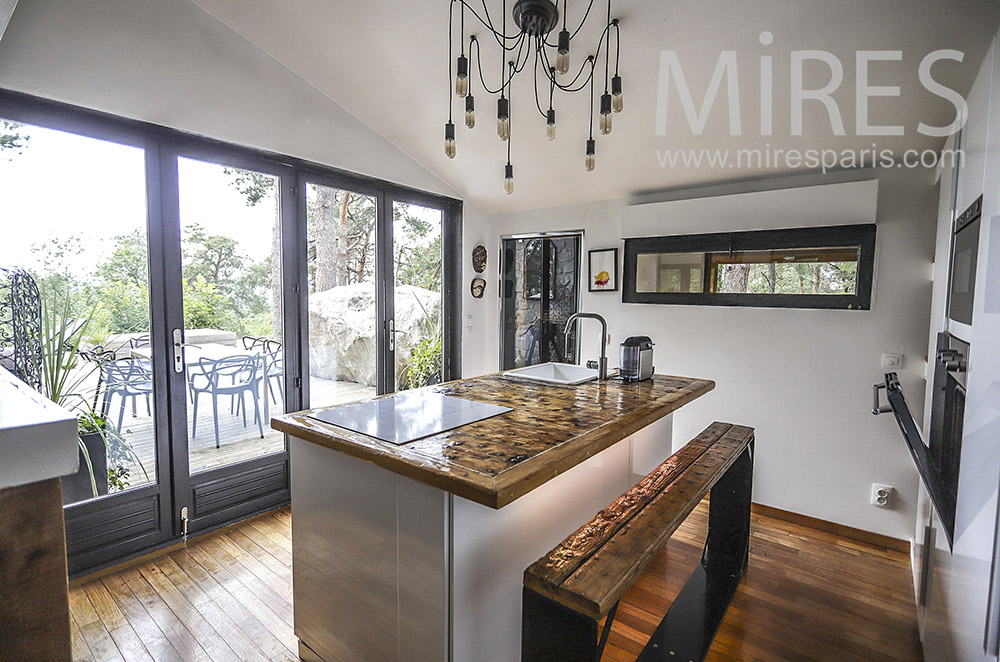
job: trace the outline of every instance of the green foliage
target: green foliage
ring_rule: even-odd
[[[408,388],[417,388],[438,382],[441,378],[442,341],[441,333],[434,336],[422,338],[411,355],[407,373]]]
[[[102,310],[104,314],[99,321],[104,324],[110,333],[147,333],[149,328],[148,289],[145,283],[137,283],[130,281],[105,281],[100,288],[100,295],[103,303]]]
[[[42,311],[40,349],[38,372],[41,381],[39,391],[54,403],[71,410],[79,409],[81,400],[85,403],[86,399],[83,395],[83,387],[96,368],[87,364],[82,365],[77,353],[87,334],[94,308],[90,308],[89,313],[79,317],[74,314],[71,298],[54,291],[42,289]]]
[[[214,283],[207,281],[203,275],[199,274],[184,283],[184,309],[185,327],[190,329],[197,328],[209,328],[222,329],[227,328],[226,318],[227,308],[226,302]]]
[[[344,233],[344,252],[346,256],[346,285],[370,281],[374,278],[375,257],[374,233],[376,218],[376,206],[373,198],[354,193],[317,186],[310,188],[307,205],[307,266],[311,291],[315,291],[319,253],[338,254],[340,237],[333,237],[330,245],[324,244],[319,227],[339,226],[341,208],[346,198],[347,202]]]
[[[394,207],[394,270],[397,285],[412,285],[437,292],[441,290],[442,241],[440,224],[435,224],[414,214],[410,205],[396,203]]]
[[[78,351],[86,335],[90,317],[76,318],[72,311],[71,298],[60,295],[58,291],[43,290],[40,348],[40,356],[38,360],[38,371],[41,378],[39,392],[51,401],[77,414],[81,427],[87,428],[93,418],[93,413],[83,392],[83,387],[96,368],[80,361]],[[88,451],[82,440],[77,440],[89,473],[93,495],[97,497],[97,487],[93,472],[93,465]]]
[[[857,262],[825,262],[799,263],[777,263],[771,268],[766,264],[754,264],[750,266],[746,292],[751,293],[801,294],[852,294],[856,292]]]
[[[148,269],[147,242],[145,234],[139,228],[127,234],[116,236],[114,248],[104,261],[99,264],[96,270],[96,275],[106,281],[129,283],[146,287],[148,280]]]
[[[276,181],[275,177],[257,172],[240,169],[223,168],[223,172],[232,178],[232,185],[246,198],[247,206],[254,207],[271,193],[274,192]]]
[[[417,388],[439,382],[442,377],[443,337],[441,326],[437,325],[414,292],[414,298],[422,313],[425,322],[432,330],[432,335],[422,338],[411,354],[406,370],[408,388]]]
[[[7,120],[0,119],[0,152],[17,150],[17,155],[23,154],[23,149],[27,147],[30,142],[30,136],[23,129],[21,124]]]
[[[99,434],[105,444],[109,493],[123,491],[130,486],[130,472],[129,465],[133,463],[138,465],[148,482],[149,477],[143,465],[124,436],[123,431],[118,431],[112,423],[102,414],[88,408],[78,416],[78,433],[81,437],[88,434]],[[93,469],[88,456],[87,462],[92,475]],[[96,497],[96,483],[93,490]]]
[[[189,280],[201,276],[208,282],[224,290],[229,289],[234,278],[244,265],[246,258],[238,251],[238,243],[235,239],[221,235],[207,235],[200,224],[191,224],[185,230],[185,248],[184,279]]]

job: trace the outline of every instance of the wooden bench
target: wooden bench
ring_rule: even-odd
[[[550,552],[524,571],[522,614],[522,662],[597,662],[601,656],[620,598],[661,547],[710,490],[709,529],[701,564],[696,568],[639,657],[639,662],[658,660],[677,662],[703,660],[747,565],[754,437],[753,428],[715,422]],[[600,635],[597,628],[602,619],[606,619]]]

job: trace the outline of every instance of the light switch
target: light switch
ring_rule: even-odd
[[[881,366],[883,369],[892,370],[901,369],[903,362],[903,354],[887,353],[883,353],[881,359]]]

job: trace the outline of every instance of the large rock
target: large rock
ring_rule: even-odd
[[[354,382],[371,387],[376,386],[375,299],[375,286],[369,282],[332,288],[309,296],[309,345],[310,371],[313,376],[334,380]],[[439,327],[441,315],[441,294],[432,291],[407,285],[397,287],[395,297],[395,367],[397,388],[404,386],[406,368],[413,351],[422,338],[432,335]]]

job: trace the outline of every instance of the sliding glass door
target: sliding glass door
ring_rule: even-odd
[[[162,525],[169,512],[169,468],[165,410],[161,405],[163,366],[133,352],[139,346],[149,346],[152,314],[150,303],[151,267],[149,248],[159,229],[149,222],[147,171],[157,157],[156,146],[146,141],[86,136],[0,118],[0,224],[4,229],[0,252],[0,276],[17,278],[23,295],[4,301],[0,316],[27,325],[0,345],[0,365],[13,370],[16,356],[21,378],[78,417],[80,433],[80,469],[62,480],[71,568],[98,564],[108,552],[119,555],[157,544],[167,536]]]
[[[166,180],[176,181],[177,199],[168,198],[162,213],[172,239],[165,247],[164,267],[170,371],[175,502],[173,516],[182,533],[192,533],[287,501],[290,494],[285,436],[270,429],[270,419],[300,402],[291,364],[296,356],[297,312],[294,295],[289,297],[295,279],[296,251],[284,250],[294,245],[296,218],[294,199],[295,174],[290,168],[217,150],[183,146],[163,157]]]
[[[374,193],[347,189],[316,181],[305,181],[305,212],[307,220],[307,274],[309,401],[311,407],[328,407],[374,397],[380,384],[379,369],[383,362],[379,326],[376,229],[377,223],[377,197]]]
[[[461,203],[319,166],[0,90],[0,217],[5,234],[0,246],[0,278],[28,284],[26,298],[0,302],[0,324],[34,313],[34,335],[18,345],[0,331],[0,366],[34,366],[22,375],[29,384],[73,410],[81,420],[81,472],[64,480],[70,574],[77,574],[290,501],[287,440],[270,428],[270,418],[282,412],[337,405],[460,376]]]
[[[410,389],[437,383],[443,380],[443,327],[444,301],[442,295],[443,273],[442,235],[443,209],[398,201],[392,207],[393,339],[394,370],[392,375],[396,390]]]
[[[456,377],[454,361],[445,366],[445,317],[453,314],[454,301],[446,302],[443,296],[446,275],[454,280],[455,262],[446,267],[444,253],[458,254],[457,238],[445,239],[445,216],[452,211],[444,204],[360,187],[355,183],[348,187],[328,178],[312,176],[305,179],[304,212],[307,219],[307,312],[308,404],[310,408],[334,406],[392,392],[438,383],[446,377]]]

